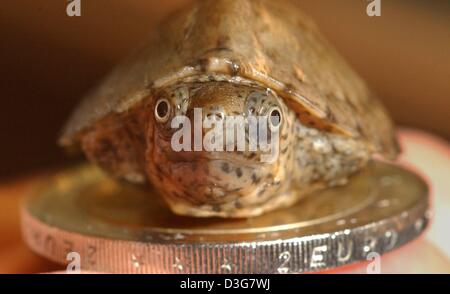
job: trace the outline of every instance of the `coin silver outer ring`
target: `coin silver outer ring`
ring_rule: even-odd
[[[397,215],[365,225],[329,233],[279,240],[237,243],[230,242],[222,243],[160,243],[116,240],[85,235],[50,226],[34,217],[24,208],[22,212],[22,224],[24,239],[33,251],[53,261],[63,264],[68,264],[67,255],[70,251],[80,253],[81,270],[114,273],[152,273],[199,274],[236,273],[240,274],[301,273],[325,270],[362,261],[370,260],[395,249],[416,238],[425,230],[429,223],[431,214],[427,204],[423,203]]]

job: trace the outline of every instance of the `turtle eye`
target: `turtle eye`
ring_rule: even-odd
[[[163,123],[167,122],[170,116],[170,104],[168,100],[166,99],[161,99],[157,101],[155,108],[155,116],[157,121],[161,123]]]
[[[270,109],[269,114],[268,121],[269,127],[272,131],[276,131],[280,127],[282,119],[282,116],[281,111],[278,107],[274,107]]]

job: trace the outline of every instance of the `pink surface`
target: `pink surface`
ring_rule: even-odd
[[[430,188],[431,203],[434,213],[432,223],[426,232],[416,240],[396,250],[385,255],[381,259],[381,273],[450,273],[450,236],[449,232],[450,220],[450,146],[448,142],[438,137],[419,131],[408,129],[402,129],[399,133],[399,139],[403,150],[398,162],[402,165],[421,175],[427,182]],[[369,262],[359,264],[329,271],[331,273],[366,273]]]

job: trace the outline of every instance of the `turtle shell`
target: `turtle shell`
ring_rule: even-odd
[[[298,5],[286,0],[204,0],[172,15],[160,24],[144,46],[111,73],[100,86],[83,100],[69,121],[60,140],[61,145],[69,146],[77,143],[77,134],[109,114],[124,112],[151,94],[153,88],[162,87],[190,76],[214,73],[223,73],[256,81],[276,91],[297,114],[303,123],[330,132],[335,132],[359,138],[368,142],[374,151],[392,159],[399,153],[393,126],[384,108],[364,82],[322,36],[312,21],[300,11]]]

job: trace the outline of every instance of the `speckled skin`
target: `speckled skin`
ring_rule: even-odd
[[[145,46],[120,65],[91,93],[82,101],[68,122],[59,141],[65,147],[81,147],[89,160],[97,164],[113,176],[135,183],[150,183],[155,186],[175,213],[193,216],[248,217],[291,204],[311,191],[345,183],[350,175],[365,166],[374,153],[393,160],[399,152],[393,124],[384,108],[364,82],[322,36],[313,22],[300,11],[296,0],[202,0],[172,15],[157,28]],[[280,133],[280,155],[277,161],[269,164],[260,162],[259,155],[248,152],[174,152],[170,145],[171,129],[155,120],[154,111],[157,101],[162,98],[168,99],[176,113],[189,115],[193,108],[200,107],[205,111],[221,111],[227,115],[245,114],[249,107],[250,97],[259,97],[252,106],[268,104],[277,105],[282,109],[283,117]]]
[[[260,162],[260,151],[230,152],[175,152],[171,145],[171,137],[176,130],[170,127],[170,119],[165,123],[160,123],[155,120],[152,104],[135,108],[128,113],[128,119],[123,119],[119,125],[113,128],[113,133],[105,132],[105,128],[113,126],[112,120],[107,120],[95,130],[85,134],[83,142],[84,150],[88,157],[117,176],[126,178],[131,181],[140,182],[148,178],[152,184],[162,195],[173,211],[179,214],[203,217],[215,216],[224,217],[243,217],[254,216],[276,208],[290,205],[315,190],[330,186],[345,184],[350,175],[365,165],[370,156],[367,144],[342,135],[327,133],[301,123],[295,112],[288,108],[282,99],[273,91],[257,83],[240,78],[221,75],[210,75],[188,78],[168,87],[154,91],[156,96],[170,100],[171,106],[171,118],[178,115],[184,115],[192,119],[193,108],[201,108],[205,115],[220,112],[225,115],[241,115],[245,117],[251,114],[264,115],[271,106],[279,106],[282,116],[279,132],[279,155],[273,163]],[[133,135],[125,125],[133,124],[131,118],[141,117],[147,122],[146,128],[136,128],[146,124],[137,122],[130,128],[144,132],[139,136],[146,140],[138,149],[141,155],[135,153],[125,145],[136,145],[139,140],[133,141]],[[104,143],[115,152],[105,152]],[[141,157],[141,160],[129,160]]]

